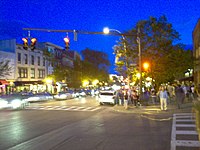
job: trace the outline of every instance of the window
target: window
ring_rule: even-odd
[[[33,68],[31,68],[30,78],[31,76],[31,78],[35,78],[35,69]]]
[[[21,78],[27,78],[28,76],[28,72],[27,68],[18,68],[18,77]]]
[[[44,57],[43,59],[43,66],[45,66],[45,61],[46,61]]]
[[[37,77],[40,78],[44,78],[45,76],[45,70],[43,69],[38,69],[39,76]]]
[[[21,63],[21,53],[18,53],[18,63],[22,64]]]
[[[38,66],[40,66],[40,57],[38,55]]]
[[[25,60],[25,64],[28,64],[28,55],[26,54],[24,54]]]
[[[31,65],[34,65],[34,57],[35,56],[31,55]]]

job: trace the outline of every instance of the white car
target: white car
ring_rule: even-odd
[[[40,93],[34,94],[30,96],[28,96],[26,100],[29,102],[35,102],[44,101],[53,100],[53,95],[49,94],[51,93],[45,92],[44,93]]]
[[[59,92],[58,94],[53,97],[58,100],[72,99],[74,97],[73,94],[74,93],[64,92]]]
[[[116,92],[114,91],[109,91],[111,90],[107,91],[101,91],[99,92],[99,96],[98,101],[100,105],[104,104],[105,103],[109,103],[114,105],[115,103],[115,98]]]
[[[28,103],[24,97],[23,95],[19,94],[9,94],[11,95],[6,95],[0,96],[0,109],[8,108],[15,109],[24,109],[27,104],[28,106]]]

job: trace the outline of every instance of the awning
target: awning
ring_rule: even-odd
[[[29,85],[33,84],[31,85],[44,84],[42,81],[17,81],[13,83],[15,84],[13,85],[18,86]]]
[[[5,80],[0,80],[0,85],[9,85],[9,82]]]
[[[62,82],[56,82],[56,86],[57,85],[65,87],[67,86],[67,84]]]

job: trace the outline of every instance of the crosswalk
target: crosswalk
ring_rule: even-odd
[[[71,111],[96,111],[102,108],[100,107],[90,107],[74,106],[28,106],[24,109],[31,110],[56,110]]]
[[[195,119],[194,114],[190,113],[180,113],[178,114],[174,114],[173,117],[172,129],[171,138],[171,150],[175,150],[185,148],[189,149],[191,148],[195,148],[199,149],[200,147],[200,142],[198,139],[198,134],[196,131]]]

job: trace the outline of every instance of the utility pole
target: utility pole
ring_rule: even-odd
[[[141,101],[142,91],[142,60],[141,56],[142,58],[141,53],[141,47],[140,32],[140,28],[138,25],[138,37],[137,35],[138,48],[139,54],[138,52],[139,62],[139,72],[140,76],[139,81],[139,97]]]

